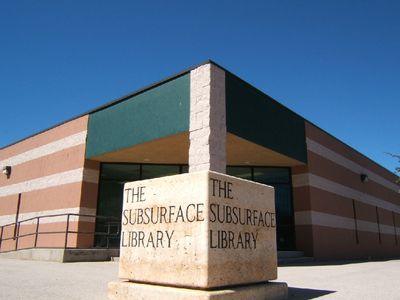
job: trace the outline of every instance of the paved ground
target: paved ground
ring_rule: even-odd
[[[400,260],[390,260],[392,261],[345,263],[338,263],[335,265],[307,265],[292,267],[279,267],[278,272],[279,281],[284,281],[288,283],[289,289],[290,299],[311,299],[319,297],[322,299],[375,299],[383,300],[390,299],[400,299]]]
[[[118,262],[68,263],[63,264],[50,262],[26,261],[0,258],[0,299],[66,299],[70,300],[77,299],[106,299],[106,287],[108,282],[117,279]],[[346,263],[331,265],[307,265],[279,267],[279,281],[286,281],[290,288],[291,299],[311,299],[319,297],[323,299],[400,299],[400,260],[392,260],[391,261],[352,263]]]
[[[29,299],[53,300],[60,299],[64,300],[87,299],[107,299],[107,283],[118,278],[118,263],[114,262],[96,262],[74,263],[65,263],[33,261],[27,261],[12,259],[0,259],[0,299]]]

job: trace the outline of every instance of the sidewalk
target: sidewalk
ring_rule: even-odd
[[[64,300],[87,299],[107,299],[107,283],[118,278],[118,262],[93,262],[65,263],[8,259],[0,259],[0,299],[25,300],[37,299],[46,300],[56,300],[60,299]]]
[[[319,297],[318,299],[377,299],[381,300],[394,299],[400,299],[400,260],[391,260],[387,261],[367,262],[346,262],[329,265],[311,265],[280,267],[278,269],[278,277],[279,281],[286,281],[289,287],[289,295],[293,295],[290,299],[311,299]]]
[[[106,292],[108,282],[118,279],[118,262],[59,263],[35,261],[27,261],[8,259],[0,259],[0,299],[66,299],[70,300],[79,299],[107,299]],[[400,260],[390,260],[392,261],[346,263],[331,265],[308,265],[279,267],[279,281],[288,282],[291,299],[311,299],[321,297],[318,299],[400,299]]]

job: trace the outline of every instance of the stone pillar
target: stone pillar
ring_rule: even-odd
[[[225,72],[215,65],[208,63],[197,68],[191,71],[190,76],[190,124],[189,128],[190,134],[189,161],[189,172],[204,171],[209,170],[224,173],[226,172],[226,117],[225,94]]]

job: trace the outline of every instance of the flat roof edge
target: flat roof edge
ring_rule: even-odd
[[[395,172],[388,169],[353,147],[328,132],[314,123],[306,119],[302,116],[278,101],[253,85],[236,75],[232,72],[210,59],[208,59],[200,63],[185,69],[184,70],[166,78],[146,86],[126,95],[122,96],[93,109],[75,116],[49,127],[34,133],[7,145],[0,147],[0,151],[17,144],[35,136],[60,126],[77,119],[117,104],[127,99],[138,95],[175,79],[180,77],[201,66],[207,64],[212,64],[223,70],[249,86],[252,89],[256,92],[265,95],[284,109],[303,119],[306,122],[314,126],[336,140],[383,169],[396,176]]]
[[[25,137],[4,146],[0,147],[0,150],[2,150],[17,144],[35,136],[43,133],[50,130],[87,115],[89,115],[96,112],[114,105],[119,103],[127,99],[138,95],[173,80],[187,74],[192,70],[208,63],[211,63],[223,69],[223,68],[211,60],[209,59],[201,63],[185,69],[182,71],[170,76],[166,78],[155,82],[151,84],[137,90],[133,92],[117,98],[104,104],[100,106],[90,110],[67,119],[61,122],[51,126],[39,131],[33,133]]]

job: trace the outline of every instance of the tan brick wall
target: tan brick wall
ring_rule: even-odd
[[[395,182],[396,177],[390,172],[386,170],[353,149],[327,134],[313,125],[306,122],[306,128],[308,163],[306,167],[292,168],[293,194],[295,211],[296,239],[299,250],[304,250],[318,258],[346,258],[379,257],[400,255],[400,221],[400,201],[399,186]],[[360,174],[368,174],[369,181],[363,183],[360,178]]]
[[[55,214],[75,213],[88,214],[92,215],[96,213],[99,163],[85,160],[85,151],[88,115],[86,115],[33,136],[15,144],[0,150],[0,168],[9,164],[12,168],[11,177],[0,176],[0,225],[15,222],[19,194],[21,193],[21,198],[19,214],[19,221],[39,216]],[[43,219],[44,224],[40,224],[41,228],[49,228],[55,230],[66,230],[66,216],[52,219]],[[62,238],[62,234],[40,236],[38,246],[44,245],[48,247],[58,247]],[[92,246],[93,237],[82,238],[76,235],[69,235],[68,244],[77,247],[88,247]],[[70,228],[84,227],[88,220],[76,218],[71,218]],[[19,247],[33,246],[32,237],[25,237],[20,240]],[[27,225],[33,222],[21,224],[21,235],[24,231],[34,230],[35,225]],[[2,244],[1,251],[5,251],[12,246],[12,241]],[[95,219],[89,221],[93,228]],[[10,234],[8,228],[4,232]]]

